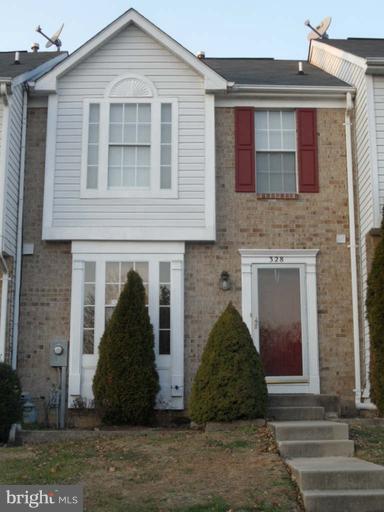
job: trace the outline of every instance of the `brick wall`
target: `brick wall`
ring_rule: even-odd
[[[29,108],[28,113],[26,159],[24,193],[23,242],[34,244],[34,254],[23,258],[20,312],[19,339],[18,370],[24,391],[28,391],[35,397],[48,396],[52,385],[57,383],[57,372],[49,366],[49,342],[56,337],[69,339],[70,319],[71,257],[71,244],[66,242],[56,243],[42,241],[42,223],[44,179],[46,124],[47,108]]]
[[[217,108],[216,113],[216,148],[217,240],[216,244],[190,243],[186,246],[185,323],[186,344],[185,349],[186,387],[188,395],[210,328],[230,299],[241,311],[241,261],[238,248],[320,249],[317,261],[319,338],[321,393],[337,393],[347,400],[353,398],[354,378],[350,265],[348,242],[349,227],[348,222],[347,183],[344,125],[344,111],[334,109],[318,109],[318,130],[320,193],[300,194],[297,200],[274,200],[258,199],[254,193],[235,193],[234,110],[230,108]],[[234,285],[231,291],[222,292],[219,287],[220,272],[225,270],[230,273]],[[347,234],[347,243],[340,245],[336,244],[336,233]]]

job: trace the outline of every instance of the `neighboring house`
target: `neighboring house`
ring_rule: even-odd
[[[58,376],[49,366],[49,342],[56,337],[70,340],[68,401],[71,408],[76,398],[92,400],[92,381],[98,358],[98,344],[131,267],[140,273],[147,289],[149,311],[154,328],[156,358],[160,379],[159,408],[183,409],[211,327],[230,300],[239,308],[264,361],[270,393],[337,393],[346,405],[354,402],[355,376],[351,274],[354,258],[349,246],[354,223],[349,224],[349,211],[354,206],[349,129],[344,127],[346,102],[355,88],[308,63],[303,64],[304,73],[299,73],[299,62],[268,59],[221,59],[197,58],[132,8],[29,87],[40,103],[29,107],[25,178],[24,243],[33,244],[34,252],[23,259],[18,370],[25,390],[37,397],[47,397]]]
[[[384,39],[347,38],[349,39],[327,39],[312,41],[309,52],[309,61],[313,64],[352,85],[356,90],[354,118],[354,136],[357,173],[357,191],[358,248],[360,260],[360,272],[362,341],[363,363],[362,370],[364,382],[363,394],[364,398],[369,398],[370,394],[369,372],[370,358],[369,329],[365,316],[365,303],[368,273],[377,237],[377,228],[380,227],[384,202],[384,111],[383,107],[384,95]]]
[[[40,76],[50,69],[66,56],[66,53],[16,51],[18,52],[0,52],[0,293],[1,298],[0,317],[0,361],[6,360],[16,365],[16,346],[11,356],[12,338],[17,340],[17,313],[14,309],[13,299],[20,286],[20,264],[21,252],[17,247],[21,247],[21,231],[18,242],[18,229],[22,228],[19,221],[21,217],[24,158],[26,111],[27,99],[27,82]]]

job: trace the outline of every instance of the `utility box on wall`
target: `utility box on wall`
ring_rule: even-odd
[[[50,343],[50,366],[55,367],[68,367],[68,340],[58,339],[54,340]]]

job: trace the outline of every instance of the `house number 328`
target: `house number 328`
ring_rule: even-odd
[[[270,256],[270,262],[273,263],[284,263],[284,257],[282,256]]]

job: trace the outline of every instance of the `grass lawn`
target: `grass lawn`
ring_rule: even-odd
[[[195,512],[262,511],[266,512],[291,511],[301,511],[297,498],[297,492],[283,463],[277,454],[268,428],[240,427],[234,431],[209,433],[187,430],[136,429],[128,431],[125,437],[109,437],[57,444],[47,444],[0,449],[0,484],[58,484],[83,483],[85,492],[85,510],[92,512],[145,512],[160,511]]]
[[[355,441],[356,456],[371,462],[384,465],[384,425],[377,425],[373,424],[368,421],[357,421],[350,424],[350,438]]]

